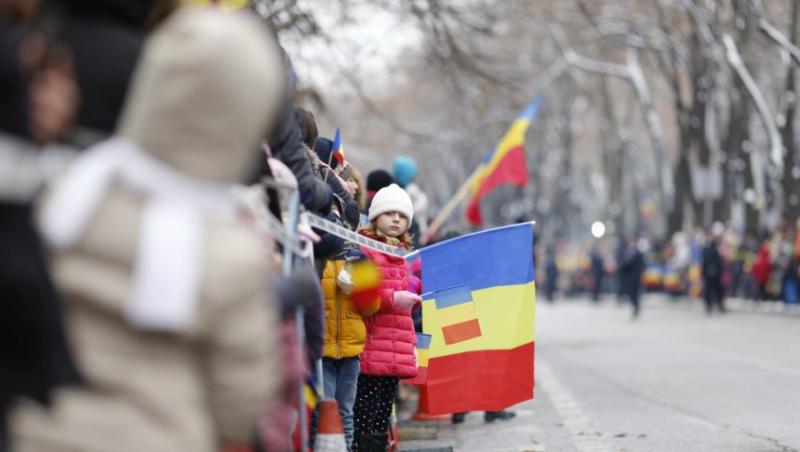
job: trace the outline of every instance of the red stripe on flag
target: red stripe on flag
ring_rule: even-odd
[[[481,198],[490,192],[499,185],[508,184],[512,184],[520,186],[525,186],[528,181],[528,173],[524,150],[524,146],[520,145],[510,150],[498,164],[493,171],[484,178],[477,193],[474,194],[468,205],[466,213],[467,218],[472,224],[479,225],[483,223],[480,211],[479,202]]]
[[[479,337],[482,335],[478,318],[443,327],[442,331],[445,343],[450,345]]]
[[[430,414],[444,414],[471,411],[498,411],[534,397],[534,342],[509,350],[492,350],[461,353],[444,357],[430,358],[426,384],[420,389],[426,391],[428,406],[423,408]]]

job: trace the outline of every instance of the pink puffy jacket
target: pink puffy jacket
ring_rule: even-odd
[[[417,370],[415,353],[416,337],[410,311],[403,311],[395,308],[392,303],[395,290],[409,290],[408,280],[409,276],[404,259],[388,255],[362,247],[361,251],[371,259],[379,269],[383,278],[380,288],[381,306],[376,314],[364,318],[367,333],[365,346],[361,356],[361,374],[377,376],[394,376],[402,378],[410,378],[416,376]]]

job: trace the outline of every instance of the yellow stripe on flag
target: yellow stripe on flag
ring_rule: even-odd
[[[304,386],[305,402],[308,408],[313,409],[317,407],[318,401],[317,396],[312,388],[306,383]]]
[[[434,300],[423,301],[423,331],[432,336],[431,346],[429,350],[429,357],[433,358],[452,355],[471,351],[504,350],[515,348],[535,341],[535,283],[531,282],[526,284],[493,287],[472,292],[475,310],[480,323],[482,335],[470,340],[446,345],[442,332],[443,322],[448,321],[447,314],[437,309]]]
[[[467,302],[437,310],[438,321],[442,327],[475,319],[477,316],[476,310],[474,302]]]
[[[429,350],[425,349],[417,349],[417,359],[418,367],[426,367],[428,366],[429,356]]]
[[[512,124],[500,141],[491,160],[482,167],[480,173],[476,176],[471,189],[473,194],[477,192],[487,175],[491,174],[503,159],[508,152],[518,146],[524,145],[526,132],[530,124],[530,120],[526,119],[517,119]]]

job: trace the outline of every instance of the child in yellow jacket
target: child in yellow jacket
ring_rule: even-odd
[[[362,317],[376,313],[379,306],[377,303],[358,304],[351,297],[352,284],[348,260],[344,259],[329,260],[322,275],[322,286],[325,299],[325,333],[322,363],[323,375],[324,397],[337,400],[348,448],[352,447],[354,432],[353,410],[360,367],[359,356],[364,348],[366,332]]]

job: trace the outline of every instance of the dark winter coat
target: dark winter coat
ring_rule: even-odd
[[[293,173],[297,179],[300,192],[301,201],[306,208],[312,211],[321,211],[326,214],[329,209],[332,199],[332,192],[326,183],[315,176],[310,162],[306,157],[306,146],[302,138],[294,113],[294,109],[290,102],[286,99],[277,124],[267,141],[274,157],[282,161]]]
[[[711,241],[703,250],[702,261],[702,274],[704,279],[710,281],[721,281],[724,267],[723,259],[718,249],[717,243],[715,241]]]
[[[20,50],[23,40],[29,35],[29,30],[23,27],[12,27],[0,21],[0,130],[21,137],[30,138],[28,103],[28,85],[20,65]]]
[[[323,167],[322,171],[323,179],[328,172],[327,182],[333,193],[335,198],[339,204],[340,210],[342,214],[342,218],[349,227],[354,228],[358,226],[360,219],[360,212],[358,204],[354,198],[342,185],[339,178],[335,176],[332,170]]]
[[[634,246],[629,246],[624,252],[620,269],[620,279],[621,289],[623,293],[634,293],[640,291],[641,281],[641,277],[645,269],[645,262],[642,253]]]
[[[67,345],[62,317],[61,302],[52,285],[38,237],[34,232],[31,222],[31,206],[1,202],[0,207],[0,262],[0,298],[3,302],[3,312],[0,316],[0,418],[11,400],[19,396],[25,396],[43,403],[49,403],[51,392],[56,385],[78,382],[78,374]]]
[[[340,254],[344,251],[346,242],[345,240],[327,232],[314,228],[313,231],[321,237],[321,240],[313,246],[315,259],[329,259]],[[319,215],[323,218],[338,225],[342,225],[341,220],[333,213],[331,212],[326,215]],[[321,275],[321,269],[325,267],[323,265],[319,270]]]
[[[4,423],[5,413],[11,400],[21,396],[47,403],[55,386],[79,381],[78,374],[68,346],[63,324],[61,302],[53,287],[39,240],[32,223],[32,200],[22,200],[0,190],[0,298],[3,308],[0,318],[0,424]],[[19,48],[28,31],[21,27],[9,27],[0,23],[0,133],[7,134],[8,140],[0,139],[0,146],[14,146],[17,152],[39,152],[28,140],[30,136],[27,111],[28,89],[19,64]],[[13,154],[11,149],[0,149],[0,156]],[[0,165],[18,165],[19,162],[0,161]],[[23,147],[15,146],[16,139]]]

